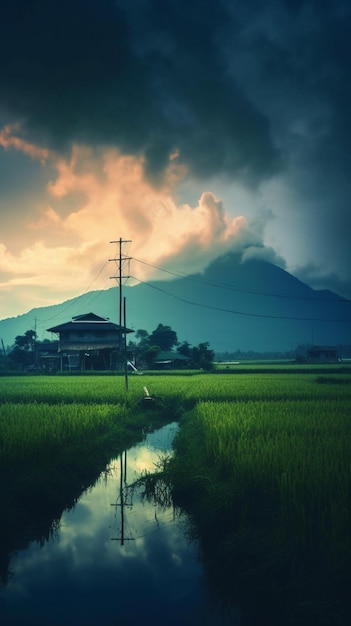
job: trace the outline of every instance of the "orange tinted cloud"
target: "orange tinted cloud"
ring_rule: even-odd
[[[218,256],[230,250],[258,244],[257,235],[249,227],[243,216],[230,217],[220,200],[210,191],[203,192],[196,206],[177,202],[174,196],[174,184],[183,173],[178,167],[176,154],[170,155],[168,173],[163,185],[155,188],[144,176],[144,163],[143,158],[121,154],[118,150],[109,148],[94,150],[81,146],[74,146],[70,158],[65,159],[43,149],[30,146],[12,135],[8,126],[1,134],[3,143],[41,161],[49,160],[56,174],[43,191],[43,205],[31,218],[30,239],[27,232],[22,234],[24,246],[17,255],[9,253],[4,242],[0,252],[0,269],[11,277],[2,286],[49,287],[51,300],[53,284],[56,290],[56,302],[62,300],[61,293],[76,295],[84,291],[102,265],[114,254],[109,242],[121,238],[133,241],[128,253],[151,264],[180,270],[189,273],[201,270]],[[134,261],[131,274],[143,280],[155,277],[155,270]],[[93,288],[105,288],[108,284],[98,284]]]
[[[170,161],[168,178],[163,186],[155,188],[145,179],[143,159],[124,155],[114,149],[107,149],[98,153],[76,146],[71,162],[61,161],[57,163],[57,178],[49,184],[50,193],[57,198],[77,192],[84,193],[85,200],[79,208],[71,212],[61,223],[67,233],[74,233],[81,247],[88,242],[94,243],[102,258],[106,257],[107,242],[121,238],[132,239],[132,254],[153,264],[167,263],[178,267],[186,267],[188,271],[198,271],[218,255],[231,249],[257,243],[257,235],[251,232],[243,216],[231,218],[225,211],[221,201],[208,191],[202,194],[196,206],[176,203],[173,192],[174,170]]]
[[[12,148],[21,152],[34,159],[39,160],[43,164],[46,162],[50,154],[48,149],[37,146],[13,134],[19,132],[20,128],[20,124],[14,124],[12,125],[6,125],[0,132],[0,146],[7,150]]]

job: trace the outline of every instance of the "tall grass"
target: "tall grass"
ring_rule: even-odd
[[[0,468],[4,469],[12,463],[29,462],[35,463],[40,459],[47,459],[60,452],[64,447],[78,441],[82,447],[87,439],[98,436],[114,427],[117,420],[121,423],[125,422],[126,416],[126,408],[122,406],[114,407],[107,404],[92,404],[88,405],[76,404],[66,404],[51,405],[47,403],[39,403],[37,401],[29,404],[19,403],[5,403],[0,406]]]
[[[228,517],[226,524],[237,530],[243,527],[269,526],[282,544],[300,551],[328,549],[329,557],[336,562],[345,557],[345,547],[351,547],[351,509],[349,504],[351,481],[350,451],[351,447],[350,406],[348,401],[327,400],[322,402],[311,400],[268,401],[237,403],[207,401],[198,403],[191,416],[192,437],[188,439],[187,468],[188,480],[207,485],[207,491],[211,489],[211,501],[215,504],[207,514],[207,523],[214,526],[223,511]],[[188,465],[196,467],[195,474]],[[181,459],[185,456],[182,448]]]
[[[33,402],[53,404],[98,404],[102,403],[111,404],[120,404],[127,401],[124,379],[120,377],[79,376],[75,377],[45,376],[28,376],[26,377],[0,377],[0,402],[25,403],[29,404]]]
[[[184,391],[186,398],[193,398],[192,409],[186,413],[175,443],[175,455],[166,463],[164,472],[172,486],[177,503],[184,506],[194,521],[202,556],[211,586],[222,602],[233,596],[234,588],[240,589],[239,598],[248,614],[256,601],[260,612],[259,623],[319,624],[323,613],[323,624],[346,624],[351,616],[347,589],[351,583],[351,387],[349,374],[319,379],[311,373],[262,375],[254,375],[201,377]],[[275,605],[279,614],[278,622],[261,616],[267,608],[267,616]]]

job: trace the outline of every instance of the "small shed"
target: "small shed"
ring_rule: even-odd
[[[337,347],[329,346],[311,346],[307,351],[307,359],[309,362],[320,363],[335,363],[341,361],[339,351]]]
[[[177,352],[175,352],[171,351],[163,351],[158,353],[154,361],[154,367],[157,369],[184,369],[188,364],[190,359],[187,357]]]

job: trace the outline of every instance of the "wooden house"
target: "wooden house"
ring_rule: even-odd
[[[125,335],[134,331],[111,322],[108,318],[103,318],[91,312],[90,313],[73,317],[71,321],[52,327],[47,330],[58,335],[58,353],[60,357],[60,370],[116,370],[123,369],[125,341]]]

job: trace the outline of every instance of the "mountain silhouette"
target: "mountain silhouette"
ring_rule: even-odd
[[[123,295],[126,299],[126,325],[134,330],[145,329],[150,333],[161,323],[172,327],[177,333],[179,342],[188,341],[192,346],[207,341],[215,352],[254,351],[258,352],[295,350],[299,344],[346,345],[351,344],[351,302],[330,291],[316,291],[281,268],[265,261],[254,259],[242,262],[238,254],[230,253],[215,260],[202,273],[160,281],[152,281],[131,286],[123,285]],[[0,321],[0,337],[6,346],[12,345],[16,336],[36,326],[39,339],[53,338],[45,329],[70,320],[75,315],[86,313],[90,311],[119,323],[119,287],[113,287],[107,290],[92,291],[58,305],[33,309],[26,314]]]

